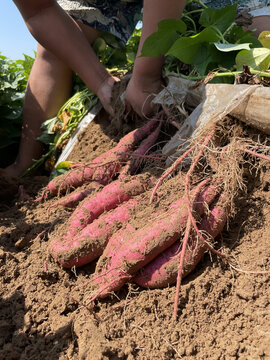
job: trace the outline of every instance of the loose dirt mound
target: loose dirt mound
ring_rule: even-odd
[[[239,271],[234,270],[215,256],[207,254],[193,273],[184,280],[181,291],[178,321],[174,324],[172,317],[175,286],[160,290],[143,290],[131,284],[126,286],[113,297],[97,302],[92,309],[82,308],[82,298],[88,295],[88,280],[94,269],[95,263],[75,270],[65,270],[50,260],[47,251],[48,239],[65,221],[70,212],[54,208],[46,218],[47,208],[55,199],[42,203],[33,201],[46,182],[46,178],[37,177],[12,184],[12,191],[8,202],[0,204],[0,359],[96,359],[208,359],[270,359],[270,303],[269,296],[270,274],[254,274],[270,270],[270,249],[269,245],[270,223],[270,165],[265,165],[259,172],[246,175],[247,192],[240,194],[236,204],[236,215],[228,227],[217,240],[217,249],[221,245],[237,259]],[[85,134],[81,137],[79,147],[86,149],[84,139],[91,139],[91,148],[88,154],[73,160],[86,162],[114,145],[114,140],[107,141],[103,126],[94,122],[88,129],[92,133],[92,138]],[[165,202],[177,195],[170,180],[158,192]],[[14,191],[17,185],[23,185],[25,193]],[[19,199],[18,194],[24,195],[24,199]]]

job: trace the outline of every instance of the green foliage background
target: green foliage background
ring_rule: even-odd
[[[30,71],[34,61],[32,57],[25,55],[23,60],[15,60],[17,61],[10,60],[6,57],[0,54],[0,167],[5,167],[13,161],[16,155],[21,132],[22,116],[22,109],[25,91]]]
[[[243,65],[253,66],[253,70],[267,70],[270,57],[268,50],[261,50],[262,46],[261,42],[253,35],[253,31],[244,31],[241,26],[238,26],[236,21],[237,13],[237,3],[220,9],[202,8],[194,7],[186,7],[181,20],[170,19],[161,21],[158,26],[158,30],[147,38],[142,49],[142,56],[154,56],[165,55],[167,66],[167,72],[174,71],[180,75],[204,77],[210,72],[220,70],[230,72],[237,70],[242,70]],[[264,64],[261,66],[256,59],[263,51]],[[234,82],[233,76],[231,79],[223,79],[223,81]],[[217,82],[223,82],[220,77]]]

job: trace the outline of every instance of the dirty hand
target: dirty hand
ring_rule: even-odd
[[[140,78],[133,76],[129,82],[126,90],[125,99],[127,109],[133,109],[138,115],[142,117],[146,117],[155,111],[156,105],[152,103],[154,96],[159,93],[162,89],[162,83],[161,78],[156,79]]]
[[[113,77],[110,76],[106,78],[99,88],[98,87],[97,95],[103,106],[106,111],[107,112],[112,116],[114,116],[114,110],[111,103],[112,95],[112,90],[115,83],[115,82],[120,81],[120,79],[116,77],[113,76]]]

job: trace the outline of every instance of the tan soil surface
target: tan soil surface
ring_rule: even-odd
[[[75,270],[64,270],[49,258],[47,249],[49,238],[62,226],[71,212],[60,208],[52,208],[50,215],[46,216],[48,206],[54,203],[55,199],[39,202],[33,202],[48,180],[45,176],[10,182],[1,179],[2,186],[12,190],[0,207],[0,359],[42,360],[47,359],[74,360],[81,359],[98,360],[107,359],[148,360],[185,359],[189,360],[216,359],[232,359],[249,360],[270,359],[270,273],[256,274],[251,272],[270,271],[270,167],[268,163],[256,174],[249,175],[247,179],[247,193],[239,194],[236,204],[236,217],[230,221],[230,225],[217,240],[216,248],[221,246],[237,260],[239,271],[235,270],[214,255],[207,253],[194,272],[184,279],[181,291],[178,319],[175,323],[172,319],[175,286],[157,290],[143,290],[131,284],[127,285],[113,297],[95,302],[93,310],[83,307],[82,298],[88,296],[89,279],[95,268],[94,263]],[[96,122],[89,126],[90,136],[86,133],[82,135],[73,161],[86,162],[113,146],[117,138],[105,132],[103,125]],[[160,190],[159,194],[164,206],[177,197],[178,189],[169,181]],[[148,217],[138,213],[137,221],[145,221]],[[86,140],[90,145],[87,152]]]

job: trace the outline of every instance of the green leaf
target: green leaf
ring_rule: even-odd
[[[100,38],[101,36],[109,46],[115,49],[123,49],[123,46],[117,39],[114,35],[108,32],[103,32],[100,34]]]
[[[158,31],[162,31],[166,32],[177,31],[181,33],[184,33],[186,30],[186,25],[182,20],[176,19],[167,19],[160,21],[158,24]]]
[[[157,31],[149,36],[145,41],[141,52],[141,56],[145,56],[156,57],[167,52],[172,45],[177,39],[179,37],[178,33],[184,33],[186,30],[186,24],[182,20],[176,19],[166,19],[159,22]]]
[[[31,70],[35,59],[34,58],[29,56],[25,54],[24,55],[23,67],[24,69],[24,74],[27,78],[28,79]]]
[[[221,9],[214,9],[208,8],[203,11],[200,17],[199,22],[203,27],[215,26],[223,33],[234,21],[236,16],[237,4],[237,3],[233,4],[233,5],[225,7]]]
[[[183,37],[177,40],[171,47],[166,54],[167,55],[173,56],[177,58],[181,61],[186,64],[194,64],[197,58],[202,56],[201,52],[203,49],[203,44],[214,42],[216,42],[219,40],[219,36],[217,34],[214,30],[210,28],[206,28],[200,33],[190,37]],[[204,54],[204,59],[207,56]]]
[[[249,43],[251,48],[257,48],[262,47],[262,46],[259,40],[253,36],[249,34],[247,34],[241,38],[238,42],[239,43]]]
[[[227,69],[231,69],[235,63],[235,60],[233,55],[229,52],[221,52],[215,47],[213,43],[209,43],[207,44],[203,44],[201,51],[202,56],[197,57],[196,62],[195,60],[194,66],[200,75],[206,75],[211,71],[215,70],[219,68]],[[202,60],[203,57],[203,62]]]
[[[122,50],[117,49],[113,49],[111,53],[110,58],[106,61],[108,67],[119,67],[124,66],[127,60],[126,59],[126,53]]]
[[[217,42],[213,44],[215,45],[215,46],[219,51],[226,52],[236,51],[245,50],[250,50],[250,45],[249,43],[237,44],[226,44],[218,42]]]
[[[105,40],[103,38],[99,37],[94,41],[94,42],[92,46],[93,49],[97,54],[106,50],[106,45],[107,47]]]
[[[49,119],[42,123],[41,128],[41,129],[46,131],[47,133],[52,134],[53,134],[53,131],[52,131],[55,125],[58,120],[57,115],[56,117]]]
[[[270,49],[270,31],[264,31],[260,33],[258,39],[264,47]]]
[[[39,141],[47,145],[49,145],[53,143],[54,139],[54,134],[49,134],[45,132],[44,132],[36,139]]]
[[[14,108],[11,108],[8,114],[5,115],[6,119],[11,120],[15,120],[19,118],[20,118],[20,117],[22,113],[22,109],[21,107],[15,108],[17,107],[12,107]]]
[[[200,44],[200,51],[199,49],[200,56],[197,56],[194,63],[194,66],[197,71],[200,75],[205,75],[208,73],[209,65],[209,64],[214,63],[215,63],[215,59],[213,58],[210,50],[211,46],[211,44],[206,44]]]
[[[252,69],[259,70],[266,70],[269,68],[270,64],[270,49],[264,48],[253,48],[255,49],[247,50],[243,50],[238,53],[236,57],[236,64],[238,69],[241,70],[244,65],[250,66]]]
[[[50,180],[51,180],[58,176],[66,173],[69,169],[67,168],[59,168],[61,169],[56,169],[56,171],[52,173],[51,172]]]
[[[262,47],[262,46],[260,42],[253,34],[255,30],[250,30],[244,31],[240,26],[234,25],[231,29],[229,33],[226,37],[226,39],[229,43],[236,44],[249,43],[251,48],[252,47]]]
[[[69,161],[63,161],[61,162],[56,166],[56,170],[65,169],[70,169],[72,163]]]

